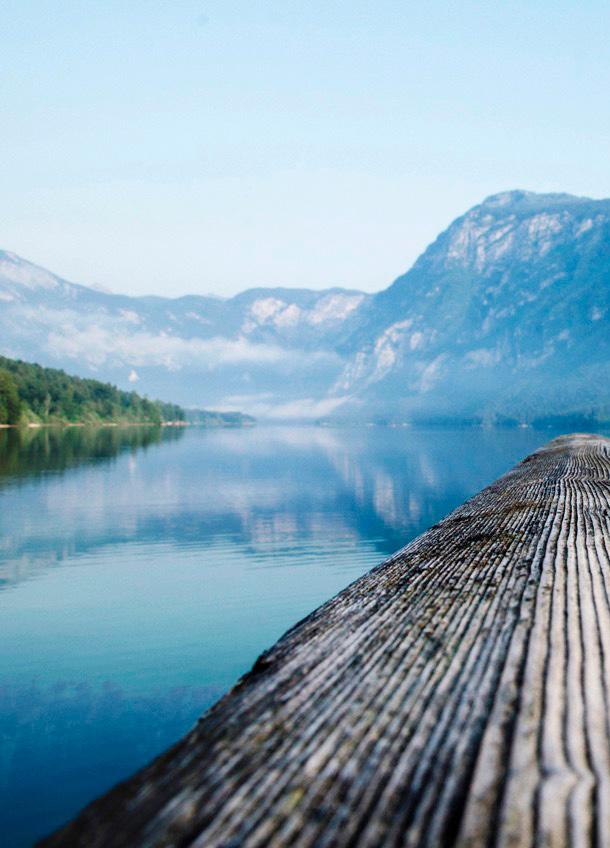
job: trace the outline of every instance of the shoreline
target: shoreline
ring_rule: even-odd
[[[232,423],[222,424],[209,424],[185,421],[173,421],[155,422],[145,421],[141,422],[135,421],[128,421],[110,422],[100,421],[96,422],[24,422],[17,424],[0,424],[0,430],[50,429],[87,428],[96,428],[111,427],[115,428],[136,427],[176,428],[199,427],[205,429],[246,429],[254,427],[255,423],[236,424]]]
[[[27,422],[16,424],[0,424],[0,429],[31,429],[54,428],[115,427],[140,427],[144,426],[157,427],[182,427],[193,426],[188,422],[132,422],[134,421],[107,422],[101,421],[99,422]]]

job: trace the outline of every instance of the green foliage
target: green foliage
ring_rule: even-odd
[[[19,423],[22,412],[22,403],[18,393],[18,389],[15,381],[9,372],[4,368],[0,368],[0,424],[6,424],[13,425]]]
[[[242,427],[253,426],[256,420],[251,416],[238,412],[220,412],[207,410],[193,409],[188,409],[186,412],[186,421],[191,424],[207,427]]]
[[[180,406],[150,400],[135,393],[122,391],[112,385],[94,380],[70,376],[63,371],[21,361],[0,357],[0,423],[16,423],[22,415],[28,421],[42,423],[135,423],[158,424],[168,421],[184,421],[185,415]]]

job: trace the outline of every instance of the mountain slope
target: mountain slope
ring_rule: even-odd
[[[150,395],[171,397],[186,406],[248,407],[254,413],[293,404],[294,411],[317,411],[318,401],[326,395],[344,364],[334,349],[337,338],[353,330],[357,315],[371,296],[341,289],[318,291],[279,289],[253,289],[230,299],[195,296],[176,298],[144,297],[136,298],[102,292],[66,281],[10,253],[0,252],[0,303],[2,331],[0,353],[111,380],[123,388],[135,386]],[[332,399],[320,408],[324,412],[337,404]]]
[[[569,413],[606,415],[610,408],[610,342],[608,323],[610,311],[610,201],[595,201],[563,195],[540,195],[517,191],[492,196],[454,222],[419,258],[411,270],[374,298],[358,327],[341,348],[349,360],[334,389],[336,395],[352,397],[352,408],[414,418],[462,417],[495,420],[507,417],[525,421]]]
[[[154,297],[135,298],[101,292],[65,281],[11,254],[0,253],[0,353],[99,377],[125,388],[134,386],[149,395],[170,397],[183,405],[241,409],[259,416],[312,418],[331,415],[368,420],[375,417],[420,420],[455,419],[528,422],[569,415],[610,420],[610,201],[517,191],[494,195],[453,222],[427,249],[408,272],[375,296],[342,289],[315,291],[280,288],[248,290],[230,299],[194,296],[173,299]]]

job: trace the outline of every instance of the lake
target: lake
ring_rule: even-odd
[[[555,434],[528,430],[261,427],[239,430],[126,428],[0,431],[0,613],[3,631],[0,658],[0,820],[3,848],[25,847],[72,816],[79,808],[170,745],[292,624],[435,522]]]

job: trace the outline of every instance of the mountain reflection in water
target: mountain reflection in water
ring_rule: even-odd
[[[354,579],[413,538],[553,435],[529,430],[422,430],[375,428],[344,429],[261,427],[245,430],[74,429],[0,433],[0,603],[3,626],[3,650],[0,656],[0,799],[4,846],[25,846],[75,813],[78,808],[172,743],[283,631]]]

